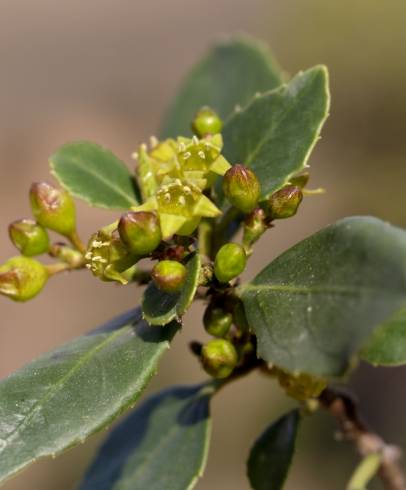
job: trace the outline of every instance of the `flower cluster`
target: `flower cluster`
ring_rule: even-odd
[[[76,232],[76,211],[72,198],[66,190],[56,188],[46,183],[33,184],[30,191],[30,202],[34,219],[24,219],[12,223],[9,228],[10,238],[22,255],[10,259],[0,267],[0,293],[18,301],[26,301],[37,295],[43,288],[49,277],[61,271],[86,268],[98,279],[126,284],[132,282],[147,283],[151,280],[162,295],[179,295],[188,278],[187,263],[192,254],[199,253],[203,259],[198,283],[209,301],[203,321],[206,332],[214,338],[198,350],[203,368],[214,378],[226,378],[250,356],[255,355],[255,338],[248,327],[241,303],[233,293],[236,280],[244,270],[253,245],[272,224],[273,220],[287,218],[295,214],[303,196],[302,187],[308,182],[305,175],[293,178],[289,184],[268,197],[261,197],[261,185],[253,170],[244,165],[228,161],[223,153],[222,122],[218,115],[209,108],[203,108],[196,116],[192,124],[194,136],[159,141],[152,137],[149,147],[143,143],[134,156],[137,161],[136,176],[142,202],[128,210],[115,221],[92,234],[86,247]],[[288,391],[307,398],[320,388],[318,384],[308,389],[309,384],[279,373],[278,379]],[[47,253],[58,262],[46,265],[32,257]],[[242,224],[243,230],[242,243],[229,242],[231,236]],[[141,271],[138,263],[142,259],[156,261],[150,271]],[[48,230],[63,236],[68,241],[52,243]]]

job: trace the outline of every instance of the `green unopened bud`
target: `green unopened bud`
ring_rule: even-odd
[[[208,107],[204,107],[198,111],[192,123],[192,130],[197,136],[202,137],[206,135],[220,133],[223,126],[223,122],[215,111]]]
[[[9,225],[9,235],[12,242],[21,253],[26,256],[33,256],[42,254],[48,252],[49,248],[49,239],[47,231],[42,226],[37,224],[35,221],[27,219],[23,219],[14,222]]]
[[[302,200],[303,196],[301,189],[297,186],[286,186],[273,194],[269,199],[268,204],[269,210],[269,214],[271,219],[283,219],[291,217],[295,215]]]
[[[256,207],[260,194],[260,184],[256,176],[252,170],[243,165],[237,164],[230,168],[225,174],[223,180],[223,192],[231,204],[244,213],[248,213]]]
[[[247,260],[245,251],[243,247],[234,243],[228,243],[223,245],[217,253],[215,258],[214,269],[215,275],[220,282],[224,283],[228,282],[241,274],[245,270]]]
[[[49,252],[51,256],[58,259],[67,264],[72,268],[76,268],[82,266],[84,262],[84,259],[82,253],[78,251],[63,243],[54,243],[50,248]]]
[[[47,183],[42,182],[32,184],[30,191],[30,201],[33,214],[38,223],[44,227],[66,236],[70,236],[74,233],[76,225],[76,215],[75,206],[72,198],[68,192],[62,189],[55,188]]]
[[[251,245],[257,241],[267,229],[266,218],[264,210],[260,208],[256,208],[246,217],[244,225],[243,237],[243,241],[244,247],[248,250],[250,250]]]
[[[44,287],[48,278],[48,273],[46,267],[35,259],[22,256],[18,256],[10,259],[0,267],[0,293],[16,301],[24,302],[31,299],[37,295]]]
[[[154,251],[161,241],[161,232],[158,219],[155,213],[139,211],[141,212],[128,212],[121,217],[118,226],[118,231],[122,240],[132,253],[141,256],[147,255]]]
[[[186,269],[184,265],[179,262],[171,260],[162,260],[155,265],[152,270],[151,276],[157,287],[161,290],[168,293],[175,293],[181,289],[186,279]]]
[[[236,350],[232,343],[224,339],[214,339],[203,346],[201,356],[202,364],[206,372],[212,376],[219,379],[228,377],[232,373],[238,362],[238,355]]]
[[[229,331],[232,324],[232,315],[226,312],[220,308],[213,308],[209,306],[206,310],[203,318],[204,326],[207,332],[211,335],[217,337],[222,337],[226,336]]]

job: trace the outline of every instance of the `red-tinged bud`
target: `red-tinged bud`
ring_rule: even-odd
[[[76,226],[76,215],[75,206],[72,198],[68,192],[62,189],[56,188],[45,182],[31,184],[30,193],[30,199],[32,211],[35,218],[40,225],[44,227],[66,236],[70,236],[74,233]]]
[[[215,275],[220,282],[225,283],[230,281],[241,274],[245,269],[247,260],[246,253],[243,247],[234,243],[228,243],[223,245],[217,253],[215,258],[214,269]]]
[[[223,122],[215,111],[208,107],[204,107],[198,111],[192,123],[192,129],[195,134],[199,137],[205,137],[203,136],[219,133],[221,132],[223,126]]]
[[[260,184],[256,176],[252,170],[245,166],[240,164],[238,164],[231,167],[225,174],[223,180],[223,192],[231,204],[242,212],[247,213],[251,212],[256,207],[260,194]]]
[[[34,256],[49,252],[49,239],[47,231],[42,226],[37,224],[35,221],[27,219],[22,219],[14,222],[9,225],[9,235],[12,242],[21,253],[26,256]]]
[[[274,193],[269,199],[268,203],[269,215],[271,219],[282,219],[289,218],[295,215],[303,198],[302,190],[297,186],[293,186],[289,185]]]
[[[224,311],[223,309],[209,306],[206,310],[203,318],[204,326],[207,332],[212,336],[221,338],[227,335],[229,331],[232,324],[232,315],[229,313]]]
[[[214,339],[203,346],[201,356],[202,364],[206,372],[215,378],[221,379],[226,378],[232,373],[238,362],[238,355],[236,350],[232,343],[224,339]]]
[[[179,262],[171,260],[162,260],[155,265],[152,270],[151,277],[158,288],[163,291],[169,293],[177,293],[182,287],[186,278],[186,269],[184,265]]]
[[[22,256],[18,256],[10,259],[0,267],[0,294],[8,297],[15,301],[23,302],[31,299],[37,295],[42,290],[46,283],[48,278],[48,272],[44,265],[34,259]]]
[[[157,248],[161,241],[161,233],[159,221],[156,214],[152,212],[141,211],[137,212],[128,212],[121,217],[118,226],[118,231],[122,240],[132,253],[139,256],[144,256],[149,254]]]

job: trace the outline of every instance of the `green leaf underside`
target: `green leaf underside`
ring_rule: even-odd
[[[64,450],[84,441],[91,434],[105,427],[120,414],[134,404],[156,370],[159,359],[166,350],[178,326],[174,324],[164,330],[151,328],[141,317],[141,313],[139,309],[120,316],[103,327],[76,339],[28,364],[0,383],[0,481],[5,480],[39,458],[58,454]]]
[[[298,410],[294,410],[283,416],[269,427],[257,440],[251,450],[247,465],[248,477],[253,490],[278,490],[282,489],[288,473],[294,453],[297,434],[300,418]]]
[[[74,196],[84,200],[93,206],[114,209],[128,209],[139,204],[137,197],[137,191],[135,181],[127,167],[114,154],[100,146],[90,142],[81,141],[63,145],[49,158],[51,172],[60,183],[64,187]]]
[[[287,183],[291,176],[303,169],[318,138],[322,127],[328,115],[330,101],[327,69],[321,65],[296,75],[289,83],[263,95],[256,97],[241,111],[234,113],[225,126],[223,134],[225,144],[224,154],[231,163],[242,163],[251,167],[260,180],[262,197],[267,197]]]
[[[406,363],[406,307],[404,306],[399,310],[380,326],[376,328],[367,344],[362,349],[360,353],[360,358],[374,365],[387,366],[396,366]]]
[[[323,376],[339,376],[344,374],[352,358],[368,340],[374,329],[402,306],[406,293],[406,232],[374,218],[366,217],[353,217],[338,221],[301,242],[280,256],[268,266],[251,282],[240,289],[248,321],[258,338],[258,353],[260,357],[293,372],[303,372]]]
[[[176,293],[166,293],[158,289],[152,281],[145,290],[142,302],[143,317],[152,325],[165,325],[175,319],[179,319],[187,310],[191,304],[195,295],[198,285],[201,262],[199,254],[195,252],[185,265],[187,270],[187,274],[185,282],[180,292]]]
[[[206,463],[211,429],[211,420],[209,414],[209,405],[211,394],[209,386],[200,385],[193,387],[176,387],[168,389],[149,398],[115,429],[106,440],[78,490],[187,490],[193,488],[202,474]]]
[[[279,86],[283,82],[281,70],[276,64],[267,48],[260,43],[244,38],[233,38],[214,46],[203,60],[192,69],[180,89],[178,95],[169,109],[163,124],[161,132],[161,137],[173,137],[191,134],[190,126],[196,112],[203,106],[207,105],[216,110],[223,119],[227,118],[237,105],[245,105],[255,93],[267,91]]]

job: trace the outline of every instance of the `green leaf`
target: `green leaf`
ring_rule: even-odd
[[[152,325],[159,325],[163,326],[175,319],[180,319],[190,306],[194,298],[198,285],[201,262],[199,254],[196,253],[191,256],[186,264],[187,274],[185,282],[181,291],[177,293],[167,293],[158,289],[152,281],[145,290],[142,302],[143,317]]]
[[[263,199],[288,183],[291,176],[303,169],[318,138],[322,127],[328,115],[329,103],[328,73],[325,67],[317,66],[296,76],[286,85],[260,96],[255,97],[242,111],[234,113],[225,126],[223,134],[225,144],[224,154],[231,163],[242,163],[252,168],[260,180]]]
[[[207,458],[211,427],[211,420],[209,414],[209,406],[212,390],[209,386],[200,385],[195,387],[177,387],[166,390],[153,396],[146,401],[114,430],[103,445],[96,459],[90,468],[79,490],[188,490],[193,488],[203,473]]]
[[[227,118],[237,105],[245,105],[256,92],[261,92],[273,89],[282,83],[282,73],[267,48],[258,42],[245,38],[233,38],[225,42],[219,43],[212,48],[204,59],[197,65],[192,70],[181,87],[178,95],[171,106],[165,118],[161,133],[162,137],[174,137],[190,134],[190,126],[196,112],[203,106],[207,105],[216,110],[223,119]]]
[[[368,342],[362,349],[359,356],[364,360],[376,366],[398,366],[406,363],[406,307],[404,306],[383,324],[376,328]]]
[[[0,383],[0,481],[7,479],[41,457],[57,455],[64,450],[84,441],[91,434],[105,427],[120,414],[134,404],[157,368],[157,364],[177,329],[176,323],[165,329],[154,329],[141,319],[140,308],[121,316],[95,331],[74,340],[62,347],[41,357],[16,372]]]
[[[352,358],[366,342],[374,329],[401,307],[406,296],[406,232],[374,218],[366,217],[354,217],[341,220],[299,243],[272,262],[251,282],[240,289],[248,321],[258,338],[258,352],[260,357],[292,372],[302,372],[323,376],[338,376],[344,374]]]
[[[138,192],[134,179],[127,167],[111,152],[94,143],[81,141],[67,144],[58,149],[56,153],[51,156],[49,161],[52,173],[60,183],[64,187],[73,195],[85,201],[94,206],[112,209],[126,209],[139,204],[137,196]]]
[[[297,434],[300,418],[298,410],[293,410],[282,417],[269,427],[258,439],[251,450],[247,465],[248,476],[253,490],[278,490],[282,489],[288,473],[294,453]]]

